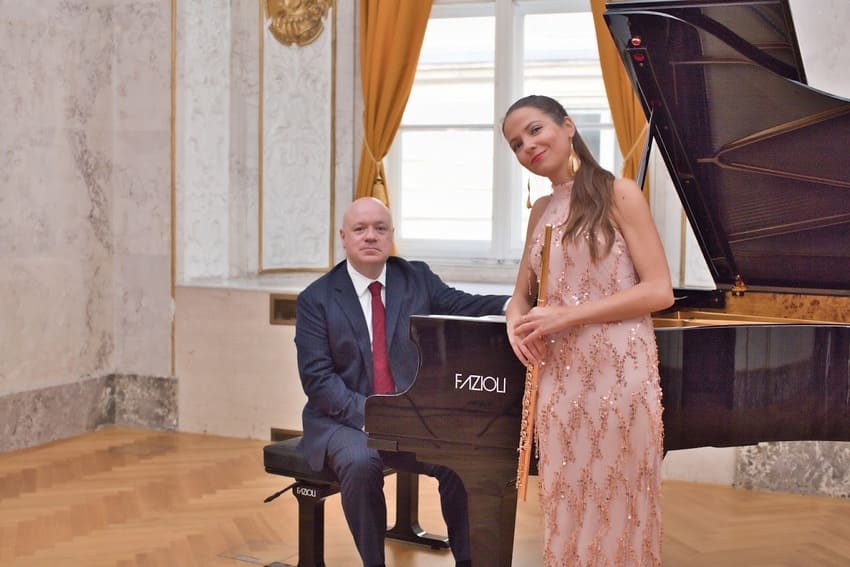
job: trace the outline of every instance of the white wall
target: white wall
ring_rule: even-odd
[[[0,0],[0,11],[3,15],[0,96],[0,241],[0,396],[75,382],[114,371],[167,377],[170,373],[170,182],[169,144],[170,0],[46,0],[34,3]]]
[[[177,373],[179,380],[178,410],[181,430],[256,439],[269,439],[271,427],[301,431],[301,410],[306,402],[298,375],[294,344],[294,326],[269,325],[269,293],[261,290],[216,288],[180,287],[177,291],[176,335]]]
[[[847,26],[850,21],[850,2],[846,0],[789,0],[809,85],[831,94],[850,99],[850,73],[846,72],[850,65],[850,36],[847,32]]]

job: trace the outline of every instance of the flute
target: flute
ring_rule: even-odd
[[[516,485],[520,500],[525,501],[531,454],[533,444],[535,415],[538,385],[538,363],[527,368],[522,406],[521,421],[521,427],[518,450],[519,455]],[[538,288],[537,305],[543,307],[546,303],[546,291],[549,267],[549,259],[551,235],[553,227],[550,223],[544,227],[544,239],[542,249],[542,264]]]

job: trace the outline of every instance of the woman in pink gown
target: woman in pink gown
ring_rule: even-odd
[[[614,566],[660,566],[662,528],[660,498],[663,427],[656,343],[650,313],[668,307],[673,301],[670,276],[660,239],[641,191],[633,180],[618,179],[598,165],[560,103],[550,98],[534,95],[519,100],[506,112],[502,131],[521,166],[552,181],[552,193],[537,200],[532,208],[525,247],[513,296],[506,313],[509,340],[518,358],[526,365],[538,364],[539,393],[535,429],[539,452],[540,492],[544,521],[544,560],[547,567]],[[545,306],[534,307],[540,275],[544,225],[553,225]]]

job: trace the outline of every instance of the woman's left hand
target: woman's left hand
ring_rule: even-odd
[[[568,307],[562,306],[545,306],[533,308],[519,319],[515,328],[516,334],[523,337],[523,344],[527,346],[537,359],[534,363],[541,362],[545,353],[547,337],[564,329],[565,311]]]

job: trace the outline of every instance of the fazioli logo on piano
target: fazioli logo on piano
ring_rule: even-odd
[[[455,390],[464,390],[480,392],[489,392],[502,394],[506,393],[506,378],[502,377],[486,376],[470,374],[471,375],[465,375],[461,373],[455,373]]]

